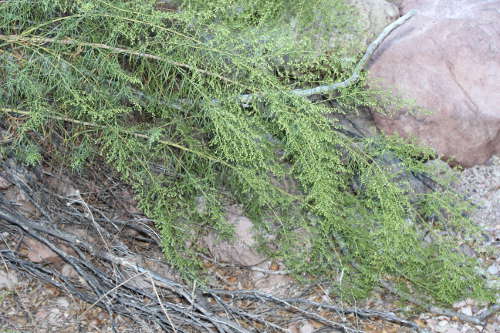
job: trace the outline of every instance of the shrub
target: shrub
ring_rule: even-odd
[[[455,251],[456,241],[446,230],[453,227],[457,234],[469,224],[463,213],[468,207],[444,185],[428,193],[413,193],[406,174],[426,173],[425,159],[434,158],[431,152],[394,138],[365,138],[346,135],[336,118],[324,115],[345,113],[367,106],[376,107],[377,93],[364,88],[363,81],[328,96],[330,107],[290,93],[292,87],[307,87],[345,79],[352,69],[339,58],[340,49],[318,57],[307,52],[308,41],[298,41],[284,33],[262,42],[258,29],[285,21],[287,11],[299,11],[304,18],[315,13],[323,1],[294,1],[292,9],[285,0],[209,1],[185,1],[182,11],[156,11],[154,1],[90,1],[40,0],[4,2],[0,7],[1,44],[0,49],[1,106],[3,121],[15,137],[15,145],[9,148],[30,164],[36,164],[49,151],[68,167],[78,170],[97,157],[105,159],[133,187],[144,213],[155,220],[161,233],[165,257],[187,278],[199,278],[200,267],[197,254],[204,249],[186,245],[208,229],[230,236],[231,228],[224,220],[224,205],[236,202],[242,205],[262,234],[273,234],[279,245],[274,252],[262,240],[262,250],[283,259],[298,277],[334,279],[342,271],[344,292],[358,297],[383,279],[390,279],[402,287],[420,291],[442,302],[450,302],[468,295],[485,296],[484,280],[474,271],[476,263]],[[339,1],[334,29],[352,29],[352,11]],[[304,240],[297,236],[297,230],[308,230],[312,237],[310,246],[297,246]],[[251,105],[242,106],[238,96],[251,93],[257,96]],[[397,173],[383,158],[391,153],[400,167]],[[433,232],[438,240],[430,244],[423,242],[423,234]],[[195,206],[200,197],[208,208],[200,212]],[[292,189],[281,186],[285,180],[293,180]],[[285,61],[291,53],[298,55],[294,61]]]

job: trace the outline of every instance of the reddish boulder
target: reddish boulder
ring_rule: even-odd
[[[486,162],[493,154],[500,154],[500,0],[485,1],[481,0],[404,0],[399,3],[403,15],[411,9],[417,9],[418,13],[409,21],[397,30],[382,44],[369,65],[369,85],[391,89],[395,95],[415,101],[419,109],[430,110],[430,114],[409,114],[408,109],[397,109],[390,117],[376,114],[375,119],[378,128],[389,134],[397,133],[404,137],[415,137],[422,143],[432,147],[443,157],[452,158],[461,165],[468,167]]]

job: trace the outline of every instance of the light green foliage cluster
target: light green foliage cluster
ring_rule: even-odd
[[[158,222],[166,258],[186,276],[198,272],[197,252],[204,250],[186,245],[210,229],[228,237],[232,230],[224,218],[224,204],[241,203],[263,235],[273,234],[279,245],[277,251],[270,251],[263,238],[262,250],[283,259],[299,277],[322,276],[334,280],[339,272],[344,272],[342,286],[350,287],[353,295],[370,289],[382,278],[430,295],[444,303],[468,295],[485,296],[483,280],[474,271],[474,263],[457,252],[452,239],[441,233],[439,241],[429,244],[422,241],[424,233],[453,226],[457,232],[468,223],[456,198],[446,191],[415,194],[405,182],[404,173],[426,173],[423,161],[433,154],[393,138],[355,138],[343,134],[338,123],[326,114],[341,113],[374,103],[373,93],[357,85],[330,96],[333,107],[326,107],[290,93],[291,87],[305,87],[343,79],[350,73],[333,51],[314,59],[307,41],[296,40],[293,34],[271,34],[272,38],[262,39],[262,30],[288,21],[291,12],[304,21],[320,12],[327,18],[323,0],[251,0],[183,1],[183,11],[158,11],[154,1],[85,0],[73,1],[57,0],[15,1],[4,2],[0,7],[0,97],[3,120],[16,135],[16,148],[31,165],[41,158],[42,144],[55,155],[58,150],[67,165],[80,170],[92,159],[103,158],[133,186],[143,211]],[[329,21],[337,32],[353,29],[352,10],[339,1],[335,5]],[[242,107],[236,97],[250,93],[260,96],[251,106]],[[383,159],[390,155],[400,159],[402,168],[396,172]],[[295,185],[290,188],[281,185],[290,180]],[[196,209],[201,199],[207,209]],[[300,55],[291,61],[288,57],[292,54]]]

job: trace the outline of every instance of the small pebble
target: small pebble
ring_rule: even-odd
[[[6,271],[0,271],[0,289],[6,289],[10,290],[15,289],[15,288],[19,282],[17,275],[14,271],[4,272]]]
[[[463,308],[459,311],[462,313],[469,316],[472,316],[472,310],[470,306],[467,306]]]
[[[445,320],[441,320],[438,324],[439,326],[443,327],[447,325],[448,325],[449,322]]]
[[[69,302],[68,299],[63,297],[59,297],[56,301],[56,304],[61,307],[66,308],[70,307],[69,306]]]

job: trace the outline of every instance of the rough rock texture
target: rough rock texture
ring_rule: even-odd
[[[492,240],[497,242],[496,246],[500,245],[500,155],[494,156],[484,166],[477,166],[464,170],[461,175],[460,181],[456,188],[463,193],[473,202],[478,205],[478,209],[472,217],[475,222],[484,227],[493,234]]]
[[[500,0],[485,1],[477,0],[411,0],[400,2],[402,14],[413,8],[419,10],[418,14],[392,34],[380,47],[369,66],[369,81],[371,86],[380,86],[391,89],[397,95],[415,101],[418,108],[428,110],[431,114],[410,115],[406,110],[397,110],[391,118],[376,113],[375,118],[378,127],[388,133],[397,133],[405,137],[415,136],[423,143],[432,147],[441,155],[447,158],[455,158],[458,163],[467,167],[484,163],[493,155],[500,153]]]
[[[255,238],[255,233],[253,230],[253,224],[250,219],[242,215],[242,211],[236,206],[232,206],[228,208],[227,217],[227,221],[234,226],[234,241],[220,241],[214,233],[208,234],[202,241],[209,250],[214,258],[218,261],[222,262],[246,266],[252,266],[263,262],[267,259],[258,253],[257,252],[254,247],[256,242]]]
[[[243,270],[239,269],[233,276],[238,283],[239,288],[253,289],[283,297],[289,293],[289,286],[293,283],[293,279],[284,271],[285,267],[280,263],[274,262],[258,252],[255,247],[257,242],[253,223],[250,219],[243,215],[242,209],[236,205],[226,207],[227,221],[234,226],[234,239],[231,241],[220,241],[215,233],[210,233],[201,240],[201,244],[209,250],[211,255],[218,263],[232,267],[246,266],[248,270]]]
[[[362,31],[365,33],[365,38],[362,42],[367,45],[390,23],[398,18],[400,13],[398,7],[392,3],[384,0],[350,0],[346,2],[351,4],[358,10],[359,14],[358,20],[361,26]]]
[[[354,8],[359,26],[351,31],[352,35],[349,33],[339,35],[336,31],[332,31],[330,27],[322,22],[324,19],[322,14],[318,14],[310,25],[320,29],[314,30],[307,29],[298,33],[297,39],[311,38],[315,41],[314,45],[316,53],[321,54],[332,49],[338,48],[340,44],[345,49],[346,56],[355,56],[359,50],[357,47],[364,48],[373,40],[377,37],[384,28],[399,17],[399,9],[393,4],[384,0],[347,0],[346,3],[350,6]],[[331,10],[334,14],[336,9],[331,0]],[[313,36],[307,36],[310,31],[314,31]],[[328,5],[325,5],[325,12],[329,9]],[[301,30],[299,26],[297,30]]]

